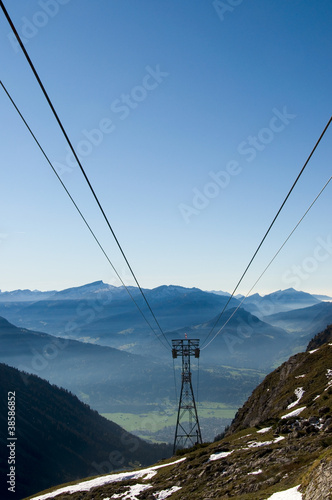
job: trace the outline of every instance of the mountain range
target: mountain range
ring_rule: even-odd
[[[297,350],[301,349],[308,341],[307,336],[322,330],[332,319],[332,302],[324,302],[307,293],[290,289],[275,292],[262,297],[258,294],[250,296],[242,303],[233,297],[221,319],[217,321],[229,298],[224,292],[212,293],[193,288],[174,286],[161,286],[144,292],[167,339],[163,338],[137,288],[129,286],[129,292],[149,322],[149,326],[124,287],[116,287],[98,281],[89,284],[56,292],[42,292],[26,290],[0,293],[0,315],[16,326],[86,343],[93,343],[152,358],[159,357],[169,361],[169,354],[162,344],[182,336],[186,333],[196,336],[207,343],[213,338],[223,324],[228,323],[213,342],[219,349],[203,351],[208,364],[214,362],[238,367],[267,369]],[[233,318],[229,319],[238,305],[242,305]],[[39,298],[30,300],[33,295]]]
[[[129,292],[150,324],[148,325],[124,287],[116,287],[98,281],[93,283],[56,292],[42,292],[26,290],[0,293],[0,315],[17,326],[58,336],[117,348],[141,355],[146,347],[150,356],[149,344],[155,348],[155,341],[160,333],[137,288],[129,286]],[[194,288],[187,288],[176,286],[161,286],[151,290],[145,289],[144,292],[162,329],[170,337],[188,329],[203,336],[207,335],[229,299],[224,292],[211,293]],[[294,323],[305,316],[307,326],[318,331],[322,329],[314,310],[307,310],[313,306],[321,307],[319,314],[325,313],[324,321],[329,321],[330,313],[330,302],[323,302],[309,294],[291,289],[271,293],[263,297],[257,294],[249,296],[240,307],[252,315],[245,318],[242,313],[242,322],[249,323],[251,331],[262,326],[255,318],[262,320],[273,336],[281,335],[293,328],[287,324],[288,317],[277,316],[288,312]],[[228,305],[223,317],[216,325],[212,337],[227,318],[230,310],[240,305],[240,301],[233,297]],[[221,335],[227,336],[230,324]],[[234,335],[234,324],[230,335]],[[298,332],[302,333],[302,325]],[[272,327],[280,328],[275,331]]]
[[[273,314],[309,307],[317,304],[321,302],[317,297],[305,292],[297,291],[292,288],[281,290],[262,296],[257,293],[250,296],[244,301],[243,308],[259,317],[271,316]]]
[[[220,294],[176,286],[163,286],[144,291],[164,332],[163,338],[153,324],[154,332],[147,325],[125,289],[98,282],[57,292],[20,291],[0,293],[0,362],[37,375],[72,392],[102,414],[116,413],[147,414],[155,407],[163,408],[172,414],[176,408],[176,393],[181,383],[181,365],[178,361],[173,367],[170,347],[172,339],[199,338],[202,346],[199,367],[193,365],[193,373],[207,407],[207,401],[237,409],[267,373],[287,359],[289,355],[303,350],[313,336],[332,322],[332,303],[322,301],[308,294],[290,289],[262,297],[255,295],[243,302],[237,311],[241,298],[232,299],[220,321],[217,320],[228,299],[224,291]],[[215,431],[216,421],[214,415],[206,412],[203,422],[205,434],[210,440]],[[130,292],[149,319],[152,326],[153,319],[146,310],[137,288],[131,287]],[[262,315],[272,310],[265,305],[272,303],[279,312],[269,315]],[[256,315],[247,309],[260,308],[260,314]],[[171,426],[167,439],[171,441],[173,430]],[[224,425],[230,422],[229,409],[226,417]],[[290,306],[298,308],[289,311]],[[216,335],[223,324],[224,328]]]
[[[325,326],[331,322],[332,306],[332,302],[320,302],[317,304],[312,306],[281,313],[274,314],[270,316],[266,316],[265,320],[274,326],[282,328],[291,334],[296,335],[300,334],[306,336],[315,334],[321,331],[325,328]]]
[[[99,343],[105,344],[109,335],[121,334],[123,332],[143,334],[151,333],[143,317],[124,288],[107,285],[100,281],[86,285],[61,291],[41,300],[29,301],[13,300],[19,292],[13,292],[13,297],[2,300],[0,294],[0,315],[19,326],[62,336],[66,335],[79,340],[93,341],[98,338]],[[195,288],[189,289],[176,286],[163,286],[150,290],[143,290],[161,326],[164,331],[185,327],[189,324],[207,321],[220,312],[226,303],[227,297],[208,293]],[[129,287],[130,293],[155,330],[157,329],[138,289],[133,287]],[[231,300],[230,306],[235,307],[240,303],[235,299]]]

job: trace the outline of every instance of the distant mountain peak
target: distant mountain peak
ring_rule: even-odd
[[[258,298],[262,298],[262,296],[258,293],[256,293],[251,295],[247,298],[249,299]]]
[[[94,286],[101,285],[105,285],[105,284],[102,280],[99,280],[89,283],[86,285],[84,286]]]
[[[257,316],[262,317],[282,312],[309,307],[320,303],[320,300],[306,292],[298,291],[293,288],[289,288],[284,290],[278,290],[269,294],[262,296],[258,294],[254,294],[248,297],[244,303],[243,307]]]
[[[278,295],[288,293],[306,293],[301,291],[295,290],[295,289],[291,287],[292,288],[283,289],[285,290],[280,289],[270,294],[267,295]]]
[[[76,300],[81,298],[84,299],[90,296],[94,296],[99,293],[107,293],[117,291],[122,289],[122,287],[118,287],[105,283],[101,280],[93,282],[75,287],[68,288],[57,292],[52,299],[58,300],[59,299],[72,299]]]

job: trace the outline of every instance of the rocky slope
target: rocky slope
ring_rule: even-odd
[[[119,475],[111,475],[97,478],[94,483],[84,483],[40,496],[40,500],[51,498],[71,500],[101,499],[160,500],[167,498],[178,500],[210,500],[215,499],[260,500],[280,500],[293,498],[297,500],[332,500],[332,342],[323,343],[316,337],[316,348],[292,357],[266,378],[254,391],[246,403],[238,412],[230,428],[222,440],[179,454],[169,464],[161,463],[156,467],[139,471],[132,471]],[[322,339],[328,338],[326,331],[321,334]],[[275,492],[281,492],[277,498]]]
[[[309,406],[312,410],[319,407],[322,399],[328,399],[332,388],[318,401],[314,399],[320,393],[328,377],[332,377],[332,356],[332,350],[329,341],[332,330],[330,325],[326,330],[316,336],[309,344],[306,352],[297,354],[293,356],[265,378],[263,382],[255,389],[249,399],[237,413],[228,434],[232,433],[241,429],[258,425],[268,419],[278,418],[279,413],[297,400],[296,392],[300,387],[303,392],[299,406]],[[309,409],[303,414],[310,414]]]
[[[322,346],[325,343],[332,343],[332,325],[329,325],[324,331],[316,335],[311,340],[308,345],[307,350],[308,351],[315,349]]]

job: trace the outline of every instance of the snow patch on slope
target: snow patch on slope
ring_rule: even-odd
[[[224,458],[231,454],[235,450],[231,450],[233,451],[222,452],[210,455],[209,461],[214,461],[219,459]]]
[[[291,403],[287,406],[287,409],[289,409],[297,405],[303,396],[305,391],[304,390],[302,387],[296,388],[294,392],[297,398],[297,400]]]
[[[271,496],[266,499],[267,500],[302,500],[302,495],[298,490],[299,486],[297,486],[281,492],[275,493]]]
[[[263,472],[262,469],[259,469],[259,470],[251,472],[250,472],[246,475],[257,475]]]
[[[306,410],[306,406],[302,407],[301,407],[293,411],[282,416],[281,415],[281,419],[283,419],[298,416],[305,408]]]
[[[285,437],[283,436],[279,436],[273,440],[267,441],[253,441],[248,443],[248,447],[246,448],[242,448],[245,450],[249,450],[247,449],[253,448],[270,445],[274,444],[280,441],[285,439]]]
[[[181,489],[181,487],[175,486],[172,487],[166,490],[163,490],[155,494],[154,495],[156,499],[157,500],[163,500],[167,498],[177,491]]]
[[[271,430],[272,427],[265,427],[267,428],[263,428],[257,431],[258,434],[262,434],[268,432],[270,430]]]
[[[102,486],[109,483],[137,479],[150,479],[156,474],[158,469],[179,463],[187,459],[183,458],[176,461],[165,464],[131,472],[130,471],[98,477],[94,479],[85,481],[69,486],[64,487],[49,493],[35,497],[31,497],[35,500],[45,500],[49,498],[53,498],[63,493],[74,493],[80,491],[88,491],[93,488]]]
[[[138,495],[142,492],[152,487],[151,485],[137,484],[135,485],[129,486],[127,492],[119,494],[113,494],[111,498],[111,499],[132,500],[138,500]]]

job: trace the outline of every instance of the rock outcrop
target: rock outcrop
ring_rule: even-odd
[[[311,471],[309,479],[309,483],[307,487],[306,487],[302,496],[302,500],[332,500],[332,460],[327,461],[326,459],[322,459],[318,465]]]

